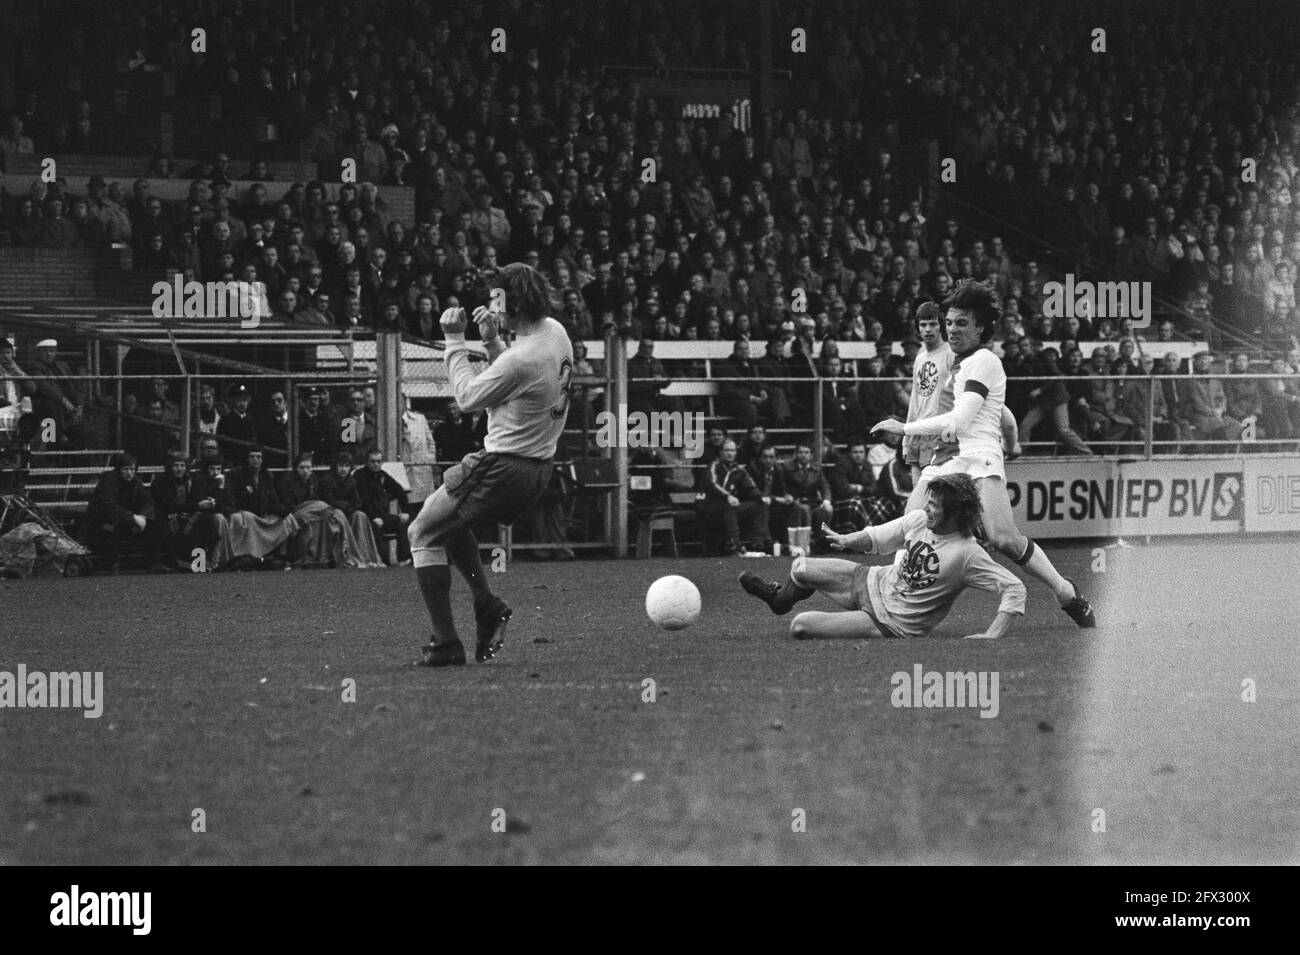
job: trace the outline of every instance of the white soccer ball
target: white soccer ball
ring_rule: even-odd
[[[701,610],[701,596],[696,586],[684,576],[671,575],[660,578],[651,585],[646,594],[646,611],[651,621],[664,630],[673,631],[684,629],[698,620]]]

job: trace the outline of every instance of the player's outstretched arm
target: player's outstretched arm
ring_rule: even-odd
[[[1004,611],[999,611],[990,625],[984,632],[967,635],[966,639],[998,639],[1007,633],[1018,615]]]
[[[864,553],[887,554],[894,552],[903,545],[906,534],[906,522],[913,516],[910,514],[881,525],[866,528],[860,531],[848,534],[840,534],[828,528],[824,530],[824,535],[833,550],[856,551]]]
[[[1026,603],[1027,591],[1022,581],[995,561],[979,547],[972,547],[968,553],[962,576],[965,586],[998,594],[1000,599],[998,612],[993,622],[984,632],[967,636],[973,639],[995,639],[1004,635],[1009,629],[1015,618],[1024,614]]]

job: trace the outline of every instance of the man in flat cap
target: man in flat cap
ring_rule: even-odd
[[[58,341],[52,338],[40,340],[35,347],[37,359],[29,364],[28,372],[36,384],[36,412],[38,423],[38,433],[43,441],[49,432],[47,422],[53,421],[53,444],[68,445],[79,441],[83,432],[86,403],[84,384],[73,378],[73,372],[67,364],[57,359]]]

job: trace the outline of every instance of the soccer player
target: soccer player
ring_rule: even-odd
[[[941,312],[938,303],[924,302],[918,308],[913,322],[923,347],[914,360],[913,383],[907,416],[908,422],[942,413],[946,409],[941,406],[944,396],[942,384],[948,379],[952,361],[952,350],[943,333]],[[903,437],[903,461],[911,467],[914,488],[919,481],[922,470],[932,462],[938,449],[939,436],[914,436]]]
[[[928,635],[945,618],[959,594],[968,587],[1000,594],[999,612],[986,630],[970,638],[996,638],[1005,634],[1017,616],[1023,615],[1027,591],[1015,575],[996,563],[973,538],[982,516],[979,490],[966,474],[954,474],[931,479],[924,508],[884,524],[846,535],[827,531],[833,549],[895,555],[891,565],[866,565],[843,559],[798,557],[793,561],[789,578],[782,584],[768,582],[749,572],[740,577],[741,586],[780,616],[790,611],[794,605],[820,591],[845,610],[840,612],[803,612],[795,617],[789,630],[796,639],[827,637],[916,637]]]
[[[446,361],[455,399],[466,415],[487,408],[488,428],[483,451],[473,452],[447,471],[442,486],[427,499],[408,531],[418,584],[432,622],[433,636],[417,664],[432,667],[463,665],[467,656],[456,632],[450,602],[451,562],[465,579],[473,593],[477,635],[475,660],[482,663],[493,658],[501,644],[512,609],[490,590],[471,527],[478,522],[512,523],[535,504],[551,480],[552,459],[566,419],[574,354],[565,328],[548,314],[554,306],[553,293],[544,275],[526,264],[512,263],[497,273],[506,298],[505,323],[518,337],[510,348],[499,338],[499,315],[481,306],[473,313],[490,360],[487,366],[475,371],[465,342],[466,317],[464,308],[448,308],[439,319],[446,338]]]
[[[947,300],[947,330],[954,357],[950,375],[955,402],[952,411],[903,424],[895,419],[880,421],[871,431],[911,436],[935,435],[956,437],[958,454],[945,462],[925,468],[913,494],[919,499],[933,478],[950,474],[967,473],[978,485],[984,516],[983,528],[989,544],[1049,586],[1062,608],[1080,628],[1096,627],[1096,617],[1088,601],[1081,595],[1076,585],[1061,575],[1044,552],[1019,531],[1015,523],[1006,486],[1003,446],[1006,375],[999,361],[985,345],[999,327],[1000,311],[991,288],[969,279],[958,286]]]
[[[953,354],[944,329],[940,305],[926,301],[918,309],[913,323],[924,348],[914,359],[913,384],[906,422],[939,415],[951,410],[955,403],[951,381]],[[906,509],[910,511],[923,507],[924,500],[920,477],[923,470],[932,464],[941,464],[957,454],[957,443],[934,435],[903,437],[904,462],[911,467],[913,490]],[[1004,450],[1009,461],[1021,455],[1017,424],[1011,412],[1003,405],[1001,428]]]

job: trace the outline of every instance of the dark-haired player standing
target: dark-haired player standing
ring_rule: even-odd
[[[879,422],[871,431],[909,436],[936,435],[959,442],[958,455],[924,470],[914,492],[919,498],[928,482],[941,475],[968,474],[979,488],[984,517],[983,525],[989,544],[1051,588],[1063,610],[1082,628],[1097,626],[1093,609],[1074,584],[1061,576],[1045,553],[1019,531],[1015,523],[1006,484],[1003,450],[1003,415],[1005,408],[1006,376],[1001,364],[985,345],[994,334],[1001,316],[995,295],[989,287],[969,279],[958,286],[945,302],[948,337],[954,357],[950,378],[955,401],[952,411],[904,423],[891,419]]]
[[[526,264],[507,264],[497,275],[506,299],[505,322],[517,338],[510,348],[499,338],[499,315],[481,306],[474,313],[490,362],[478,372],[471,364],[464,335],[467,323],[464,308],[449,308],[441,315],[448,371],[456,401],[467,415],[487,408],[488,428],[483,451],[473,452],[446,473],[442,486],[427,500],[408,531],[417,579],[432,622],[433,634],[418,664],[433,667],[465,664],[467,658],[456,632],[450,602],[450,564],[457,568],[473,592],[477,635],[475,659],[480,663],[492,658],[500,646],[512,609],[489,588],[472,525],[484,521],[510,524],[535,504],[550,482],[554,453],[566,419],[573,362],[572,346],[563,326],[548,315],[555,303],[546,277]]]

